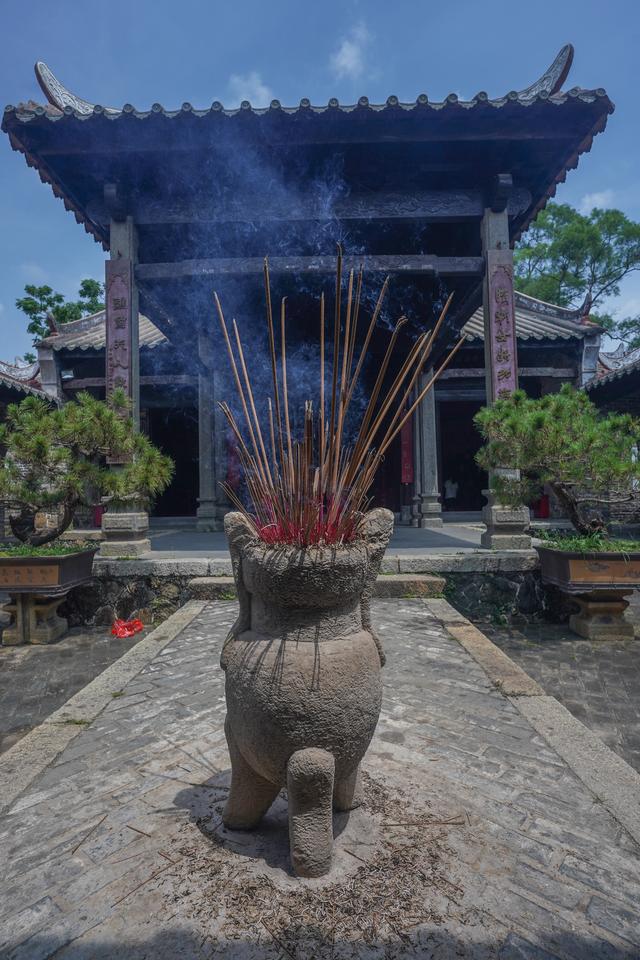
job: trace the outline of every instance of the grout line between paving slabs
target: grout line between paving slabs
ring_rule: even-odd
[[[69,700],[0,756],[0,811],[6,812],[20,796],[34,781],[62,752],[113,700],[112,693],[121,690],[199,615],[206,605],[204,601],[190,600],[74,695]]]
[[[542,687],[474,625],[444,599],[422,599],[424,603],[435,618],[440,621],[451,637],[460,643],[485,672],[492,683],[527,720],[534,729],[564,761],[585,786],[627,832],[636,843],[640,845],[640,775],[594,733],[576,718],[554,697],[547,695]]]

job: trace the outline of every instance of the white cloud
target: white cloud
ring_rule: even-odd
[[[27,283],[42,284],[47,278],[48,274],[40,265],[34,262],[26,262],[21,264],[20,265],[20,270]]]
[[[602,191],[590,193],[585,195],[580,202],[579,207],[579,212],[584,215],[588,215],[595,208],[602,209],[606,209],[612,206],[615,192],[611,189],[606,189]]]
[[[363,75],[365,68],[365,55],[372,38],[364,22],[358,22],[349,33],[340,40],[337,50],[331,55],[329,63],[330,68],[338,80],[345,78],[358,79]]]
[[[269,105],[274,96],[270,87],[263,82],[261,75],[258,71],[251,71],[245,74],[231,74],[228,83],[228,90],[234,105],[239,105],[243,100],[247,100],[255,107],[264,107]]]

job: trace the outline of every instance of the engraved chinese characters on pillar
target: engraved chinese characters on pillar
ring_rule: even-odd
[[[107,398],[117,389],[123,389],[127,396],[131,397],[132,385],[131,344],[132,263],[127,258],[106,261],[106,392]]]
[[[490,250],[488,254],[489,309],[490,315],[491,377],[492,392],[491,401],[509,396],[517,387],[517,347],[515,327],[512,256],[510,251]]]
[[[132,398],[132,366],[131,345],[132,323],[132,282],[133,270],[131,260],[122,258],[106,261],[105,287],[106,307],[106,325],[105,376],[107,401],[116,389],[122,389],[127,397]],[[127,462],[128,457],[115,454],[107,458],[109,464],[121,464]]]

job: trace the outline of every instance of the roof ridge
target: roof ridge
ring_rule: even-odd
[[[285,106],[278,100],[273,99],[268,106],[260,107],[254,106],[248,101],[242,101],[239,106],[226,107],[219,101],[214,101],[209,107],[197,108],[187,101],[177,108],[166,108],[156,101],[150,108],[140,110],[128,102],[117,108],[94,104],[91,113],[68,105],[62,110],[51,111],[51,104],[40,105],[33,102],[10,104],[5,107],[5,114],[14,113],[21,119],[28,121],[44,115],[54,123],[69,116],[85,121],[97,116],[102,116],[109,120],[117,120],[126,116],[145,119],[153,115],[160,115],[170,119],[187,113],[200,118],[210,114],[221,114],[229,118],[246,113],[261,116],[273,113],[293,114],[307,112],[318,114],[336,111],[344,113],[366,110],[377,112],[393,109],[407,111],[425,108],[436,111],[446,108],[470,109],[485,106],[499,108],[512,101],[526,107],[538,102],[546,101],[559,106],[571,99],[592,100],[597,99],[609,99],[604,88],[589,88],[575,87],[567,91],[550,94],[543,91],[524,97],[517,91],[491,98],[483,91],[466,100],[451,92],[440,100],[433,100],[425,93],[421,93],[413,100],[401,100],[393,94],[380,103],[373,103],[365,96],[360,97],[356,103],[342,103],[336,98],[330,98],[327,103],[312,104],[309,98],[302,98],[298,105]]]
[[[523,291],[515,290],[516,297],[521,297],[534,303],[538,303],[547,307],[551,307],[555,310],[577,317],[580,312],[580,308],[575,308],[565,307],[533,296]]]
[[[569,73],[574,57],[573,44],[564,44],[547,70],[531,84],[519,90],[512,90],[497,98],[490,98],[483,90],[468,101],[461,100],[456,93],[450,93],[441,102],[433,103],[433,107],[457,104],[469,106],[479,102],[497,103],[515,100],[525,104],[541,99],[554,99],[567,96],[560,91]],[[182,112],[193,112],[200,115],[207,112],[196,110],[187,102],[175,111],[167,111],[157,102],[147,111],[137,111],[133,105],[126,103],[121,109],[95,104],[76,95],[63,84],[43,61],[37,61],[34,68],[37,81],[49,104],[66,114],[70,113],[80,117],[88,117],[98,112],[113,117],[127,113],[138,115],[156,112],[176,114]],[[243,100],[238,107],[227,111],[219,101],[214,101],[210,109],[224,112],[228,114],[248,111],[260,114],[274,109],[289,112],[301,109],[310,109],[314,111],[329,109],[355,110],[359,108],[378,110],[388,107],[407,107],[421,104],[428,105],[430,100],[426,94],[420,94],[414,102],[402,103],[396,95],[388,97],[385,104],[370,104],[368,97],[361,96],[355,104],[341,105],[337,98],[332,97],[326,106],[314,106],[308,98],[303,98],[297,108],[284,108],[279,100],[273,99],[268,107],[253,108],[248,100]],[[573,96],[591,92],[575,87],[568,93]]]

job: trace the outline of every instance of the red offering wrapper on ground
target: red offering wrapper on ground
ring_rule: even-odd
[[[111,630],[111,634],[119,638],[125,638],[133,636],[134,634],[143,630],[143,623],[138,619],[134,619],[127,621],[119,619],[114,621]]]

